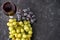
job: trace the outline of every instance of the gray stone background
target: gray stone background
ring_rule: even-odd
[[[33,35],[32,40],[60,40],[60,0],[0,0],[0,40],[8,40],[8,29],[6,25],[7,22],[9,18],[5,15],[3,13],[1,10],[2,10],[1,6],[3,2],[4,3],[6,1],[10,1],[16,4],[17,7],[21,8],[25,8],[30,7],[33,12],[35,13],[37,20],[33,25],[32,27],[33,29],[33,33],[34,31]]]

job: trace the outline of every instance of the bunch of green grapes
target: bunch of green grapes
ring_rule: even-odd
[[[32,28],[30,22],[31,21],[25,21],[27,20],[17,22],[16,19],[9,19],[9,22],[7,24],[9,32],[9,38],[13,40],[32,40],[30,39],[32,36]]]

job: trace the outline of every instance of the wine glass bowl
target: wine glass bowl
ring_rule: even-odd
[[[11,16],[15,14],[16,12],[16,5],[10,2],[5,2],[2,7],[4,12],[4,14],[9,15],[7,16]]]

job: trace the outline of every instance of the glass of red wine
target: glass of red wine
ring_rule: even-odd
[[[16,5],[10,2],[5,2],[2,7],[5,15],[9,16],[13,16],[16,12]]]

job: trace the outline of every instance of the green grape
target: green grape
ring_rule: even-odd
[[[19,32],[18,37],[19,38],[21,38],[21,34]]]
[[[30,38],[33,36],[29,34],[28,33],[27,37]]]
[[[16,40],[21,40],[18,38],[16,38]]]
[[[21,29],[21,26],[18,26],[17,29]]]
[[[21,32],[23,33],[24,31],[25,30],[21,28]]]
[[[14,34],[16,38],[18,38],[18,34],[16,33]]]
[[[11,31],[13,30],[13,27],[10,27],[8,28],[10,32]]]
[[[26,38],[26,40],[30,40],[30,38]]]
[[[23,24],[20,26],[23,27],[25,25]]]
[[[24,24],[28,24],[28,22],[26,21],[24,21]]]
[[[13,24],[9,22],[8,21],[7,26],[13,26]]]
[[[21,30],[17,28],[16,31],[18,33],[22,32],[21,31]]]
[[[13,25],[17,25],[17,22],[13,22]]]
[[[16,19],[13,19],[14,22],[16,22]]]
[[[12,34],[11,30],[9,33],[10,34]]]
[[[13,35],[9,35],[9,38],[13,38],[15,36]]]
[[[28,24],[29,27],[31,27],[31,24]]]
[[[28,40],[27,37],[26,40]]]
[[[9,19],[9,22],[13,22],[14,20],[13,19]]]
[[[28,33],[28,34],[32,34],[32,33],[31,29]]]
[[[7,26],[10,26],[10,23],[8,21]]]
[[[28,25],[24,25],[24,27],[28,27]]]
[[[25,25],[30,24],[30,21],[26,21],[25,19],[24,23]]]
[[[29,40],[31,40],[30,37]]]
[[[21,21],[20,20],[19,25],[23,25],[23,22]]]
[[[29,27],[26,25],[25,24],[24,29],[25,31],[29,31]]]
[[[16,29],[17,27],[17,25],[12,26]]]
[[[17,32],[14,30],[11,31],[13,35],[14,34]]]
[[[9,23],[9,27],[13,27],[13,24],[11,23]]]
[[[21,40],[26,40],[23,38],[21,38]]]
[[[22,35],[23,38],[27,38],[27,35],[25,34]]]
[[[30,21],[26,21],[28,22],[29,25],[30,23]]]
[[[32,31],[32,27],[30,27],[31,32]]]
[[[14,38],[16,37],[12,38],[12,40],[17,40]]]

